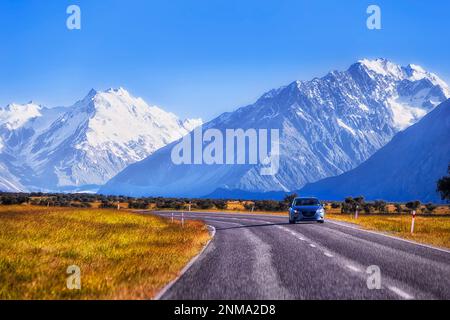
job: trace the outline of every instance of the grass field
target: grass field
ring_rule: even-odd
[[[194,221],[187,221],[183,229],[179,223],[173,223],[158,217],[114,210],[52,208],[25,206],[0,206],[0,299],[145,299],[152,298],[156,292],[176,276],[192,257],[196,255],[210,238],[204,223]],[[81,290],[70,290],[66,288],[67,268],[71,265],[77,265],[81,271]]]
[[[368,215],[360,214],[356,220],[351,214],[332,213],[327,211],[327,218],[351,223],[359,225],[365,229],[383,232],[395,236],[424,243],[446,248],[450,248],[450,216],[441,216],[437,217],[429,216],[417,216],[415,220],[414,234],[411,234],[411,215],[397,215],[393,214],[387,215]]]

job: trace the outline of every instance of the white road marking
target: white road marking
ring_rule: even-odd
[[[334,221],[328,220],[328,222],[333,224],[352,229],[359,231],[361,231],[385,237],[404,242],[411,244],[416,245],[427,248],[432,249],[446,253],[450,253],[450,250],[445,249],[436,247],[429,245],[405,239],[379,232],[364,229],[360,227],[356,227],[348,225]]]
[[[335,257],[333,255],[327,252],[324,252],[324,255],[328,257]]]
[[[211,237],[203,247],[199,253],[189,261],[187,265],[182,269],[175,279],[170,282],[163,288],[159,291],[153,299],[154,300],[160,300],[163,295],[180,279],[182,275],[184,275],[199,258],[205,251],[210,244],[214,238],[216,233],[216,229],[213,225],[208,225],[206,226],[210,229],[210,233]]]
[[[311,243],[311,244],[308,245],[311,247],[316,248],[316,245],[315,245]]]
[[[360,272],[360,269],[352,265],[346,265],[347,268],[355,272]]]
[[[413,299],[415,298],[402,290],[394,286],[391,286],[387,288],[401,297],[409,300]]]

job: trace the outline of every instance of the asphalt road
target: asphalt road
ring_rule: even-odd
[[[424,246],[372,232],[365,231],[348,224],[326,220],[325,224],[311,223],[288,224],[287,217],[214,213],[185,213],[184,217],[190,219],[200,219],[216,229],[215,236],[206,249],[182,276],[162,294],[161,299],[335,299],[450,299],[450,251]],[[378,278],[381,285],[380,289],[373,288]],[[170,217],[171,213],[158,212],[158,215]],[[378,266],[380,278],[373,273]],[[181,213],[175,213],[176,218],[180,218]],[[373,266],[367,274],[368,266]]]

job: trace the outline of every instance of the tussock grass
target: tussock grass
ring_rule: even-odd
[[[436,217],[430,216],[416,216],[415,223],[414,233],[410,234],[411,224],[411,215],[398,215],[393,214],[387,215],[370,215],[360,214],[358,219],[354,219],[350,214],[331,213],[327,213],[326,218],[348,222],[359,225],[366,229],[384,232],[391,235],[419,242],[430,244],[441,247],[450,248],[450,216],[444,216]]]
[[[180,224],[154,216],[114,210],[55,208],[48,208],[25,206],[0,206],[0,299],[147,299],[153,297],[157,291],[174,278],[190,259],[198,253],[210,237],[204,223],[196,221],[187,221],[183,229]],[[69,290],[66,286],[66,268],[71,265],[78,265],[81,270],[81,290]]]

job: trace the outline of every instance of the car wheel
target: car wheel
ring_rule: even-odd
[[[325,221],[324,220],[320,220],[317,222],[323,224]]]
[[[289,224],[295,224],[295,221],[291,220],[289,220]]]

